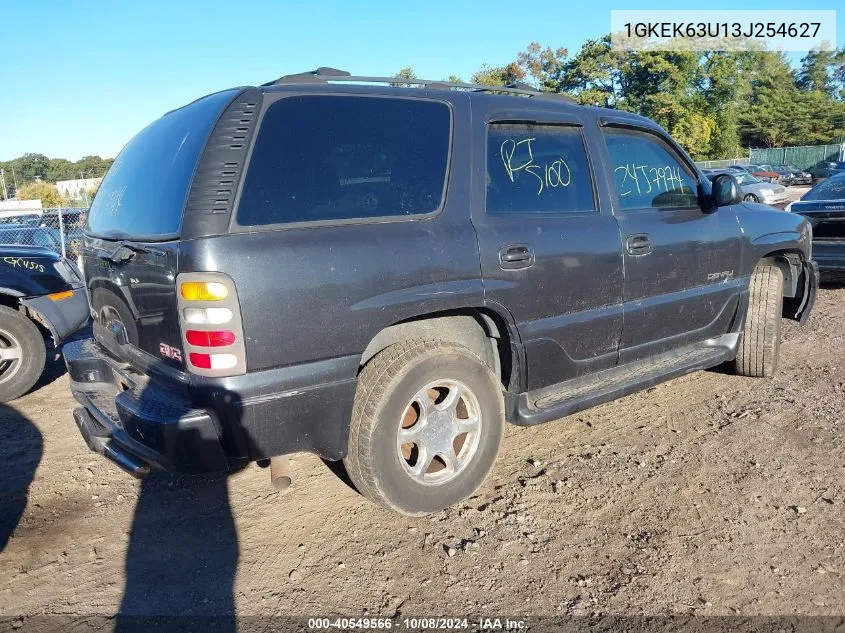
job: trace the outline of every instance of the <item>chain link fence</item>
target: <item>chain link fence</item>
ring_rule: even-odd
[[[736,158],[734,159],[713,160],[705,161],[697,161],[696,164],[702,169],[715,169],[727,167],[735,165],[745,165],[749,164],[749,158]]]
[[[16,244],[46,247],[68,258],[75,259],[81,242],[82,232],[87,220],[88,208],[48,208],[43,210],[17,213],[4,212],[0,217],[0,244]]]

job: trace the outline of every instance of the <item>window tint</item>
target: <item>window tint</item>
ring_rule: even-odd
[[[438,210],[443,199],[450,140],[450,110],[444,103],[414,99],[332,96],[285,97],[270,106],[263,119],[249,165],[237,215],[237,223],[244,226],[426,214]]]
[[[669,146],[660,138],[650,133],[619,128],[606,128],[605,135],[616,187],[622,209],[660,208],[665,209],[694,207],[698,206],[696,177]]]
[[[234,97],[236,91],[227,91],[205,97],[189,105],[165,115],[141,131],[124,147],[107,173],[92,204],[88,218],[90,231],[97,236],[118,238],[131,237],[137,238],[175,235],[181,226],[182,212],[196,164],[212,126],[223,109]]]
[[[821,200],[845,200],[845,178],[839,177],[834,177],[823,181],[804,195],[801,199],[806,201]]]
[[[595,211],[594,192],[583,140],[580,129],[562,126],[518,124],[494,124],[489,127],[487,143],[487,184],[486,211],[491,214],[536,213],[565,213]]]

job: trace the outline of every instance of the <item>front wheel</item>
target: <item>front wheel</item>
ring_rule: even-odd
[[[503,433],[504,413],[502,389],[488,366],[469,349],[455,343],[436,340],[411,340],[392,345],[378,354],[364,367],[359,377],[344,467],[360,493],[373,501],[407,515],[424,515],[450,506],[470,496],[480,485],[493,465]]]
[[[751,277],[749,305],[736,359],[732,363],[737,374],[753,377],[771,377],[777,369],[781,336],[781,328],[784,278],[779,266],[762,264],[756,267]]]
[[[757,203],[759,200],[757,196],[753,194],[749,193],[750,194],[746,194],[743,198],[744,201]]]
[[[44,368],[46,356],[46,348],[41,333],[34,323],[19,311],[5,306],[0,306],[0,402],[7,402],[23,395],[36,383]]]

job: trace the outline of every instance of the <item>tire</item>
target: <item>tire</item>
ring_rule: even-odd
[[[41,375],[45,365],[46,351],[44,339],[38,327],[20,311],[6,306],[0,306],[0,360],[0,402],[7,402],[23,395],[33,387]]]
[[[733,364],[734,371],[740,375],[752,377],[771,377],[777,369],[781,336],[781,328],[784,280],[782,271],[776,265],[760,264],[755,269],[751,278],[749,304],[744,326],[740,339],[738,352]]]
[[[487,364],[469,349],[453,342],[415,339],[391,345],[371,359],[359,375],[344,466],[359,492],[372,501],[406,515],[421,516],[446,508],[472,495],[492,468],[503,435],[504,409],[502,388]],[[410,441],[400,442],[400,433]],[[426,407],[427,414],[422,414],[422,406]]]
[[[750,194],[746,194],[743,198],[743,201],[758,203],[759,201],[758,197],[754,194],[748,193]]]

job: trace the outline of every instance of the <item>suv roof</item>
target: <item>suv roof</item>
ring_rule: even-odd
[[[502,101],[509,100],[521,107],[526,107],[525,98],[536,100],[544,105],[551,104],[576,111],[589,111],[595,114],[612,112],[612,116],[642,123],[651,127],[659,127],[651,119],[634,113],[609,108],[583,105],[567,94],[539,90],[525,83],[519,82],[503,85],[489,85],[414,78],[367,76],[355,76],[346,71],[328,67],[321,67],[311,71],[286,75],[258,86],[266,92],[279,92],[296,87],[304,87],[313,92],[356,93],[376,91],[381,94],[392,92],[424,98],[455,92],[467,92],[473,99]]]
[[[539,91],[526,83],[516,82],[506,85],[494,86],[470,83],[395,77],[361,76],[353,76],[350,72],[327,67],[321,67],[313,71],[287,75],[261,85],[264,87],[335,82],[369,84],[375,83],[386,84],[396,87],[420,86],[424,88],[459,90],[477,92],[499,93],[537,97],[556,98],[575,103],[574,99],[565,94]]]

